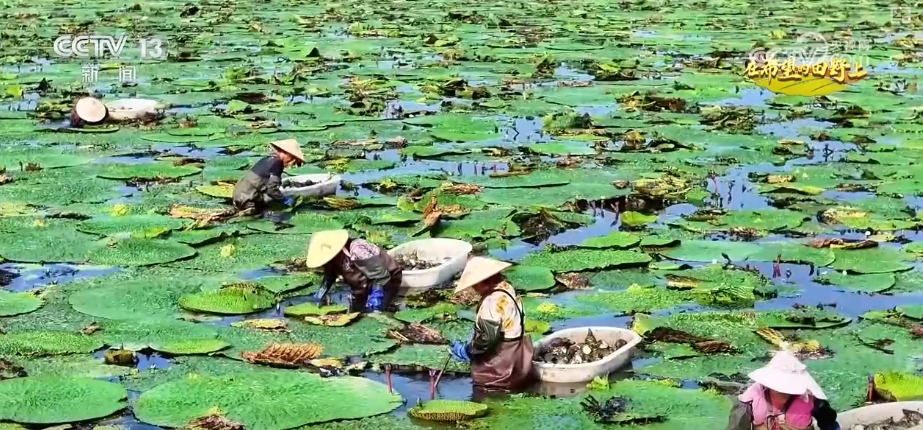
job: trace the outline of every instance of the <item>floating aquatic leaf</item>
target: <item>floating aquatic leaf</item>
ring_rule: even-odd
[[[589,238],[580,243],[579,247],[590,248],[619,248],[623,249],[632,247],[640,243],[641,238],[635,234],[623,232],[612,232],[605,236]]]
[[[196,249],[181,243],[166,240],[135,238],[129,238],[99,245],[87,254],[87,261],[96,264],[127,267],[138,266],[148,266],[169,263],[189,258],[196,255]]]
[[[220,376],[203,376],[169,382],[144,392],[138,399],[134,407],[135,414],[140,421],[158,426],[181,427],[214,406],[227,413],[227,417],[252,430],[284,430],[310,424],[346,419],[353,419],[387,413],[401,405],[400,396],[389,394],[384,384],[354,377],[322,378],[316,375],[299,372],[259,371],[235,372]],[[360,397],[363,402],[355,402]]]
[[[264,330],[284,330],[287,326],[287,322],[283,319],[248,319],[241,321],[231,323],[231,327],[250,328]]]
[[[183,355],[206,354],[213,353],[228,347],[230,345],[222,340],[214,339],[202,339],[199,340],[175,341],[159,345],[157,344],[152,345],[152,349],[164,353],[172,355]]]
[[[126,407],[127,392],[122,386],[111,382],[81,378],[72,378],[52,376],[35,376],[0,381],[0,419],[27,424],[57,424],[84,421],[108,416]],[[52,403],[55,407],[49,408]]]
[[[914,374],[890,372],[884,372],[874,374],[874,382],[876,392],[888,401],[895,402],[914,401],[923,399],[923,378]]]
[[[304,303],[298,305],[285,307],[284,311],[285,315],[298,317],[311,316],[321,316],[331,314],[342,313],[347,311],[347,307],[340,305],[335,305],[321,306],[311,303]]]
[[[849,275],[838,272],[830,272],[815,278],[814,281],[822,284],[831,285],[844,288],[848,290],[870,293],[879,293],[890,289],[895,285],[896,281],[894,274],[888,273],[866,274],[859,274]]]
[[[553,273],[547,268],[539,266],[517,265],[504,271],[503,274],[504,278],[518,291],[537,291],[546,290],[554,287],[556,282]]]
[[[3,290],[0,290],[0,317],[8,317],[28,313],[38,309],[43,305],[43,300],[31,293],[26,292],[22,293],[15,293]]]
[[[575,272],[592,269],[601,269],[636,265],[645,265],[653,259],[646,254],[634,251],[577,249],[556,252],[544,251],[530,254],[522,260],[520,264],[532,266],[544,267],[555,272]]]
[[[227,199],[231,199],[233,194],[233,190],[234,186],[230,184],[219,184],[217,185],[207,185],[197,186],[196,190],[201,193],[208,196],[213,197]]]
[[[173,344],[180,344],[188,342],[214,340],[219,333],[213,326],[169,319],[162,320],[156,319],[136,319],[132,320],[100,321],[101,330],[98,337],[102,337],[106,344],[133,351],[138,351],[149,348]]]
[[[275,296],[258,285],[248,284],[234,284],[216,290],[184,295],[179,300],[180,307],[191,311],[230,315],[254,313],[272,307],[275,303]]]
[[[407,411],[413,417],[429,421],[446,422],[456,422],[468,420],[482,416],[486,414],[488,409],[487,405],[466,401],[437,399],[419,403],[414,407]]]
[[[355,311],[354,313],[338,314],[331,314],[314,317],[310,316],[304,317],[304,320],[312,324],[334,327],[341,327],[350,323],[354,320],[359,317],[360,313]]]
[[[182,220],[160,215],[124,215],[122,216],[113,216],[101,218],[96,218],[82,222],[77,228],[81,232],[106,236],[124,232],[128,233],[141,232],[155,228],[160,228],[168,230],[180,229],[185,224]]]
[[[61,331],[20,331],[0,336],[0,354],[7,355],[42,356],[76,354],[80,354],[92,352],[103,347],[103,341],[96,337],[76,333]]]
[[[152,180],[173,179],[193,175],[201,172],[201,168],[190,165],[177,166],[172,164],[159,162],[152,163],[116,164],[106,164],[97,172],[97,176],[104,179],[127,180],[133,179]]]
[[[886,273],[906,271],[913,267],[908,263],[912,258],[909,254],[899,251],[886,248],[878,247],[876,248],[853,250],[843,250],[837,249],[833,250],[836,260],[828,266],[839,271],[847,271],[862,274]]]

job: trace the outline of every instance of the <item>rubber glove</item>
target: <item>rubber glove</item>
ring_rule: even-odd
[[[468,355],[466,344],[459,341],[453,341],[450,345],[450,353],[455,360],[465,363],[469,363],[471,362],[469,354]]]
[[[383,303],[384,294],[382,288],[377,287],[373,287],[371,291],[367,300],[366,307],[366,312],[377,312],[381,311]]]
[[[291,207],[294,203],[294,197],[292,196],[287,196],[283,199],[282,203],[286,206],[287,206]]]

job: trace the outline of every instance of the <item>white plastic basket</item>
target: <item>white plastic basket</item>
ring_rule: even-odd
[[[565,338],[580,343],[584,342],[589,331],[591,329],[595,338],[613,346],[620,340],[625,340],[627,344],[598,361],[579,364],[553,364],[533,360],[533,371],[541,381],[557,383],[569,383],[588,382],[599,376],[607,375],[629,364],[631,359],[633,350],[643,339],[632,330],[614,327],[581,327],[562,330],[551,334],[534,343],[534,353],[536,357],[541,354],[544,346],[549,344],[555,338]]]
[[[905,402],[894,402],[865,406],[845,411],[838,414],[837,421],[842,429],[846,430],[851,428],[856,425],[868,425],[892,418],[896,420],[902,418],[904,409],[923,412],[923,401],[907,401]]]
[[[133,120],[141,118],[148,114],[152,114],[157,112],[158,103],[154,100],[146,99],[130,98],[128,99],[118,99],[106,104],[109,118],[116,121]]]
[[[472,245],[465,241],[445,238],[430,238],[406,242],[388,251],[392,257],[408,254],[415,252],[419,259],[433,261],[441,261],[448,257],[450,259],[436,267],[420,270],[403,270],[402,275],[402,295],[413,294],[448,282],[457,274],[463,271],[467,263],[469,254],[472,250]]]
[[[314,182],[314,185],[305,187],[289,188],[281,188],[282,195],[291,196],[326,196],[335,194],[341,181],[340,175],[332,175],[325,172],[320,174],[307,174],[284,178],[282,182],[289,181],[301,182],[308,181]]]

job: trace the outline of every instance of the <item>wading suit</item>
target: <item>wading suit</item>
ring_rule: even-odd
[[[507,282],[501,282],[487,295],[478,304],[477,319],[473,337],[468,347],[468,353],[471,358],[471,369],[472,379],[476,387],[489,391],[498,390],[516,390],[522,388],[531,381],[533,350],[531,339],[524,331],[524,314],[523,309],[512,287]]]
[[[270,155],[259,160],[237,183],[233,191],[233,202],[238,210],[254,209],[259,211],[265,209],[273,202],[283,202],[285,197],[280,190],[282,173],[284,168],[282,161],[276,155]]]

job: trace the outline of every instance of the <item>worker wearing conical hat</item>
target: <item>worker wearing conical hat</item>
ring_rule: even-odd
[[[767,365],[750,373],[748,377],[755,382],[738,398],[738,402],[732,409],[727,430],[799,430],[813,428],[814,421],[819,430],[840,430],[836,413],[830,406],[823,391],[807,371],[805,366],[791,352],[784,350],[777,353]]]
[[[466,343],[455,341],[450,345],[450,353],[459,361],[470,363],[472,379],[476,386],[485,390],[513,390],[522,388],[531,381],[532,373],[533,346],[530,338],[524,329],[524,312],[522,304],[511,285],[505,281],[501,272],[512,264],[484,257],[473,257],[467,262],[466,267],[455,289],[456,294],[471,287],[482,298],[478,306],[476,323],[473,338]]]
[[[377,312],[388,308],[396,296],[402,282],[402,270],[393,258],[374,244],[358,238],[350,238],[347,230],[333,230],[312,233],[305,265],[310,269],[323,267],[325,277],[320,289],[315,296],[316,302],[321,302],[337,278],[342,277],[344,282],[350,287],[351,297],[351,308],[353,312]]]
[[[74,106],[71,122],[71,127],[79,127],[83,125],[93,125],[102,123],[107,118],[108,112],[106,105],[98,99],[91,97],[84,97],[77,100]]]
[[[282,172],[288,167],[304,164],[304,155],[296,139],[288,139],[269,143],[271,154],[259,160],[236,184],[232,196],[233,201],[238,210],[245,210],[252,209],[258,211],[265,210],[273,202],[291,206],[295,200],[291,197],[283,195],[280,189]]]

